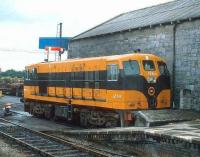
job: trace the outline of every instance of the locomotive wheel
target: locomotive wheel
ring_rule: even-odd
[[[116,127],[118,126],[118,122],[119,118],[118,117],[115,113],[99,111],[97,110],[82,110],[80,113],[80,125],[84,127],[108,127],[106,128],[111,127]]]
[[[49,111],[45,111],[44,115],[46,119],[49,119],[47,120],[51,119],[51,113]]]
[[[53,118],[53,121],[57,121],[58,119],[57,115],[56,117],[55,115]]]
[[[99,111],[90,111],[88,115],[88,121],[90,125],[97,126],[99,127],[104,125],[106,121],[105,117],[104,116],[103,112]]]
[[[111,118],[110,120],[106,121],[105,126],[107,128],[113,127],[117,127],[118,126],[118,122],[117,119]]]
[[[33,112],[33,116],[36,117],[40,118],[44,118],[44,114],[40,114]]]
[[[88,126],[87,113],[81,112],[80,115],[80,125],[84,127],[87,127]]]

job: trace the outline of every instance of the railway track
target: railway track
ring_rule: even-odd
[[[128,156],[111,153],[106,152],[108,151],[103,151],[98,149],[85,147],[84,145],[79,144],[68,141],[49,135],[29,129],[17,124],[13,123],[2,118],[0,118],[0,136],[1,136],[11,141],[16,144],[26,148],[31,152],[30,155],[32,157],[32,156],[63,157],[110,157],[115,156],[115,157],[119,156],[123,157],[127,157]]]

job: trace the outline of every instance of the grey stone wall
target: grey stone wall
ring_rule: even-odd
[[[178,94],[180,90],[186,89],[190,90],[191,94],[190,98],[187,100],[191,100],[188,103],[189,108],[194,109],[200,111],[200,20],[195,20],[197,21],[187,22],[183,23],[177,26],[176,37],[176,66],[175,70],[176,76],[175,74],[176,94],[175,98],[179,98]]]
[[[147,29],[129,32],[125,32],[109,35],[94,38],[90,38],[81,40],[73,41],[70,44],[70,52],[69,56],[70,58],[99,56],[108,55],[122,54],[129,53],[133,53],[136,49],[140,48],[143,52],[151,52],[159,56],[161,56],[167,61],[169,65],[168,64],[170,71],[172,68],[173,44],[172,42],[173,38],[173,26],[166,26],[164,27],[158,27],[150,29]]]
[[[168,65],[168,67],[172,75],[173,61],[173,25],[168,25],[166,26],[160,26],[158,27],[132,31],[113,34],[97,37],[79,40],[72,41],[70,44],[70,51],[69,56],[70,58],[98,56],[131,53],[136,49],[140,48],[144,52],[151,52],[165,59]],[[175,100],[176,106],[180,106],[180,93],[179,95],[181,89],[187,89],[191,90],[191,94],[192,98],[188,108],[200,110],[200,20],[195,20],[197,21],[192,21],[178,24],[176,31],[176,37],[175,44],[176,48],[175,83]]]

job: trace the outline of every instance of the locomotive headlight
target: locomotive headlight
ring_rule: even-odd
[[[156,83],[156,78],[154,76],[150,76],[147,78],[147,82],[150,83]]]

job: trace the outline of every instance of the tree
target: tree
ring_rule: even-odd
[[[15,78],[13,77],[22,78],[24,77],[24,71],[16,71],[12,69],[8,70],[4,72],[0,72],[0,77],[10,77]]]

